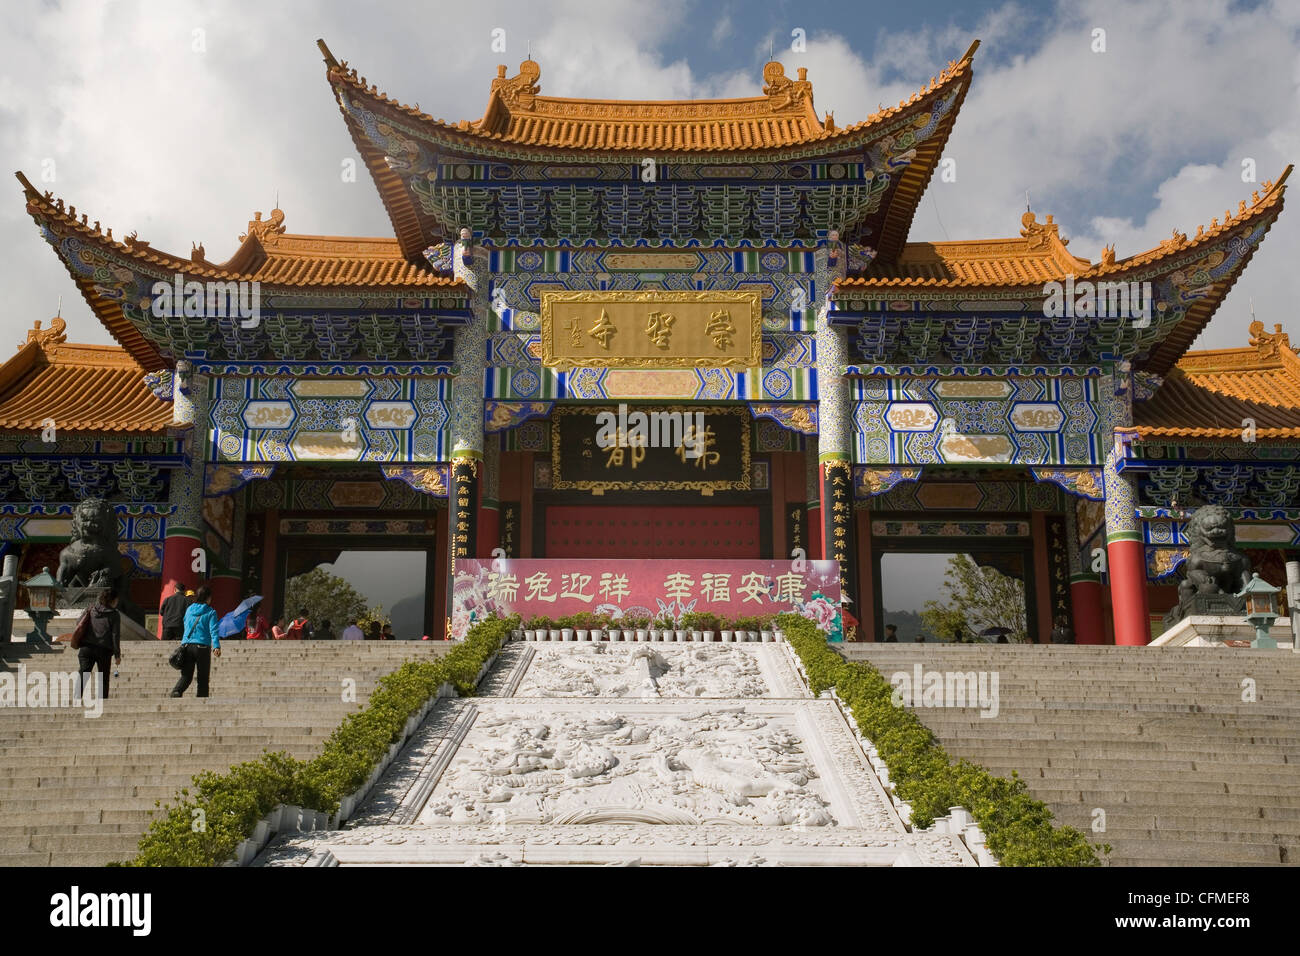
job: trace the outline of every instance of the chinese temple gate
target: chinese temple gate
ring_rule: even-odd
[[[112,502],[137,604],[155,608],[163,582],[210,580],[219,612],[255,591],[280,612],[286,579],[351,547],[424,553],[427,628],[441,634],[455,560],[473,558],[788,559],[794,551],[839,561],[842,592],[868,640],[880,637],[881,556],[959,548],[1016,569],[1026,583],[1030,635],[1042,642],[1063,613],[1081,643],[1143,644],[1175,596],[1168,584],[1186,554],[1185,511],[1200,501],[1226,505],[1273,583],[1300,543],[1300,361],[1284,333],[1252,324],[1247,349],[1188,352],[1282,209],[1287,171],[1205,226],[1130,257],[1078,258],[1051,217],[1025,211],[1012,238],[957,242],[910,242],[912,220],[970,86],[976,44],[909,99],[846,127],[816,113],[806,71],[765,64],[761,96],[663,103],[543,97],[537,62],[497,72],[481,120],[444,123],[387,97],[322,45],[328,84],[394,227],[388,239],[290,234],[283,210],[255,214],[226,262],[159,252],[134,234],[118,237],[19,175],[29,213],[119,347],[68,345],[62,321],[34,330],[0,375],[0,536],[32,574],[65,544],[74,503],[92,495]],[[599,441],[601,423],[638,413],[679,429],[665,443],[632,439],[625,423]],[[257,284],[257,317],[212,308],[213,293]],[[158,283],[176,288],[174,308],[159,308]]]

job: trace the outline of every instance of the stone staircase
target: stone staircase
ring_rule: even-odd
[[[1284,651],[1208,648],[1120,648],[1116,647],[840,644],[845,657],[869,661],[887,677],[921,663],[926,671],[997,672],[1000,707],[996,717],[982,719],[977,708],[917,708],[917,714],[953,756],[967,758],[1002,776],[1017,770],[1033,795],[1048,804],[1059,822],[1080,828],[1092,842],[1111,844],[1110,865],[1300,865],[1300,656]],[[1092,831],[1096,808],[1105,811],[1105,832]],[[1253,680],[1256,702],[1243,702],[1245,679]]]
[[[223,770],[271,750],[309,759],[346,715],[364,705],[378,680],[407,660],[444,654],[450,646],[443,642],[226,642],[220,660],[214,659],[209,699],[196,699],[193,684],[181,700],[167,697],[179,674],[166,663],[176,644],[152,641],[124,643],[124,658],[99,718],[87,718],[82,708],[0,708],[0,866],[39,865],[99,865],[133,856],[139,840],[158,811],[154,801],[169,802],[200,770]],[[75,672],[77,654],[68,647],[45,654],[23,644],[0,645],[0,660],[10,672]],[[356,702],[343,702],[343,680],[355,680]]]

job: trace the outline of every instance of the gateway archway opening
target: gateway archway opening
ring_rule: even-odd
[[[418,640],[426,634],[441,636],[441,628],[434,629],[435,557],[427,547],[399,548],[346,542],[331,546],[290,547],[285,551],[280,594],[284,595],[276,612],[289,618],[305,607],[314,627],[327,619],[334,636],[338,637],[354,615],[391,621],[394,639]]]
[[[880,590],[880,640],[885,639],[884,625],[896,625],[898,642],[946,643],[956,641],[998,643],[1030,643],[1033,639],[1032,595],[1033,591],[1031,555],[1020,549],[991,549],[966,551],[892,552],[881,555],[879,566]]]

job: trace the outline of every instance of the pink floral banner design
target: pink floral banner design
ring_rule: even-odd
[[[552,620],[585,611],[619,620],[626,618],[669,619],[676,625],[687,612],[710,613],[724,619],[795,612],[815,621],[830,634],[840,633],[839,567],[836,561],[688,560],[472,559],[456,559],[452,606],[452,638],[462,640],[471,624],[490,616],[546,617]]]

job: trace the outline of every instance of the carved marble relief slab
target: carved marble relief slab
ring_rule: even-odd
[[[730,826],[672,826],[641,827],[621,825],[558,826],[522,825],[511,827],[509,840],[503,839],[501,826],[374,826],[339,832],[327,843],[308,834],[279,841],[253,865],[267,866],[409,865],[432,866],[604,865],[609,866],[971,866],[975,863],[958,837],[948,834],[918,833],[900,837],[851,828],[835,828],[822,832]]]
[[[664,644],[625,644],[601,642],[592,644],[578,643],[571,647],[559,645],[515,643],[504,649],[484,690],[498,696],[557,698],[639,697],[684,698],[797,698],[810,696],[781,645]]]
[[[605,644],[516,642],[504,648],[476,698],[441,700],[342,832],[299,835],[279,840],[259,859],[259,865],[881,865],[974,865],[960,838],[907,830],[865,758],[856,734],[833,699],[812,699],[786,644]]]

